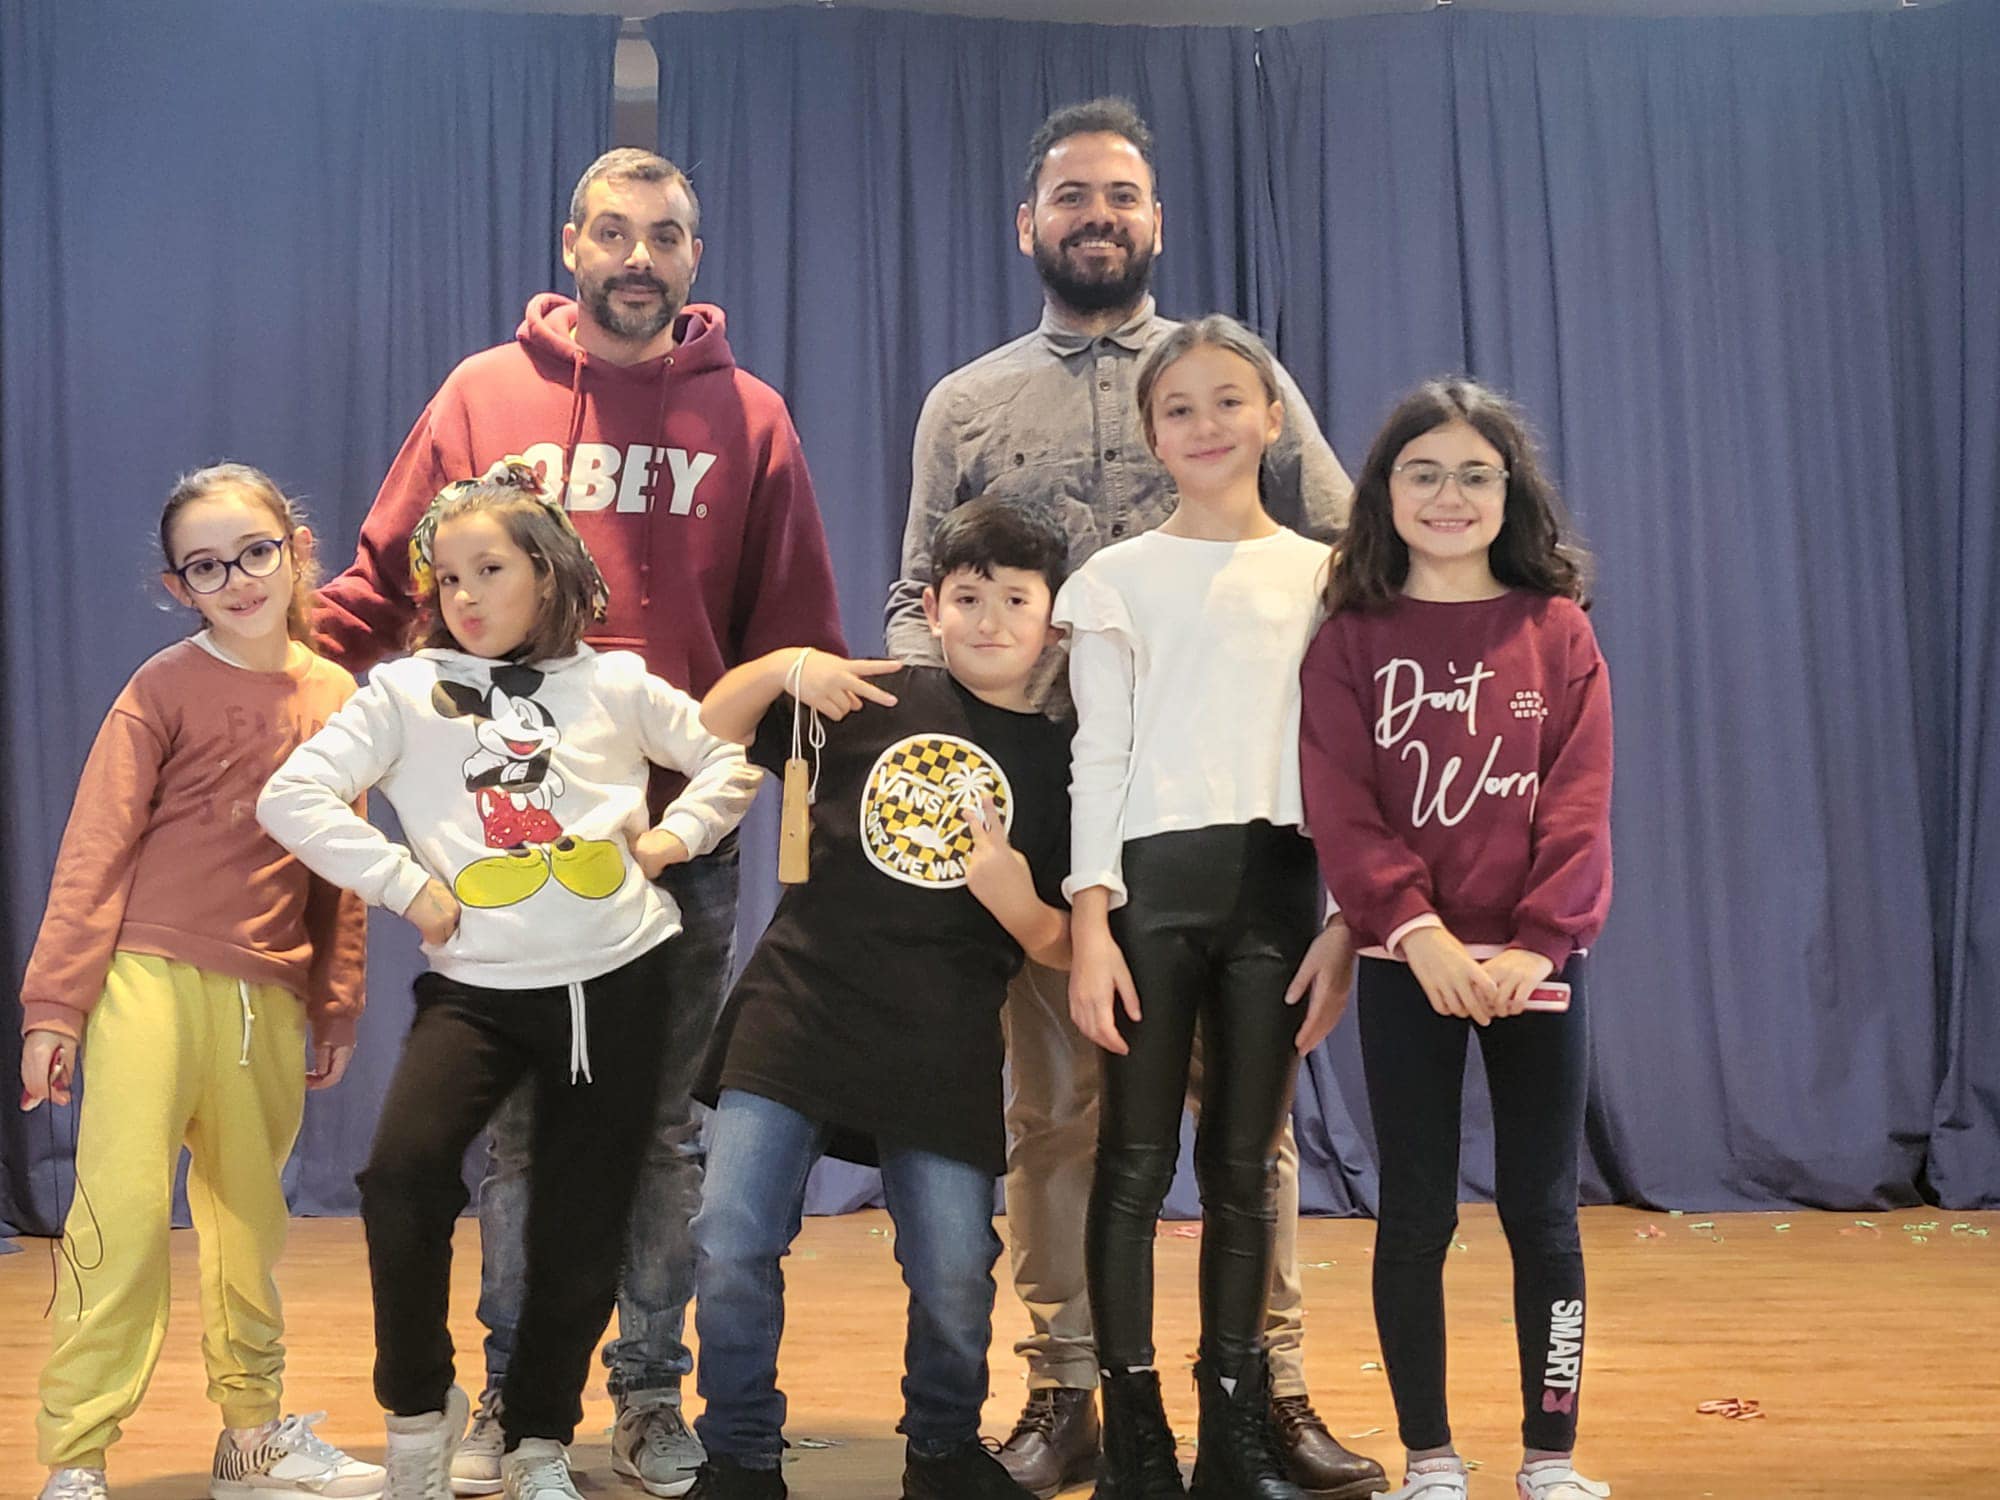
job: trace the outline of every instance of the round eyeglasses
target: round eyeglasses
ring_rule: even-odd
[[[227,584],[232,569],[241,571],[248,578],[262,578],[272,575],[280,565],[288,540],[266,538],[253,542],[232,558],[204,557],[170,570],[191,591],[200,595],[210,595],[221,591]]]
[[[1447,479],[1454,482],[1463,498],[1474,502],[1496,499],[1502,495],[1509,471],[1504,468],[1481,463],[1469,464],[1453,471],[1434,461],[1415,460],[1395,465],[1390,472],[1400,477],[1409,493],[1420,501],[1428,501],[1440,493]]]

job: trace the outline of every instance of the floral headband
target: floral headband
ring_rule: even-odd
[[[596,621],[606,619],[610,589],[564,507],[545,493],[537,470],[519,455],[509,455],[496,462],[479,478],[454,481],[439,491],[412,532],[409,544],[410,577],[420,593],[431,594],[436,586],[433,558],[435,535],[448,504],[474,488],[497,488],[517,490],[538,500],[564,530],[575,540],[591,576],[591,614]]]

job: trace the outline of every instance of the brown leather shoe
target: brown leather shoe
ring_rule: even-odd
[[[1012,1433],[998,1451],[998,1460],[1017,1484],[1045,1500],[1067,1487],[1089,1481],[1096,1472],[1100,1443],[1100,1425],[1092,1390],[1052,1387],[1033,1390]]]
[[[1347,1449],[1334,1438],[1306,1395],[1273,1396],[1270,1401],[1271,1424],[1292,1481],[1318,1500],[1362,1500],[1390,1489],[1382,1465]]]

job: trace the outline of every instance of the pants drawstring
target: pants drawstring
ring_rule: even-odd
[[[568,995],[571,1029],[570,1080],[574,1085],[579,1076],[586,1082],[593,1082],[590,1068],[584,986],[580,981],[571,981],[568,986]]]
[[[241,1048],[238,1066],[249,1067],[251,1059],[252,1030],[255,1019],[247,982],[239,978],[238,989],[242,1018]]]

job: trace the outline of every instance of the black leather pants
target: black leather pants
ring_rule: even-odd
[[[1201,1025],[1206,1067],[1194,1158],[1203,1212],[1200,1282],[1202,1353],[1229,1373],[1260,1348],[1272,1260],[1275,1151],[1290,1105],[1297,1060],[1292,1044],[1306,1007],[1285,1005],[1283,995],[1318,927],[1318,889],[1311,843],[1297,830],[1260,822],[1164,833],[1129,842],[1123,850],[1128,903],[1111,913],[1112,930],[1133,976],[1143,1019],[1117,1022],[1130,1050],[1126,1056],[1105,1055],[1098,1150],[1086,1234],[1087,1278],[1101,1366],[1114,1372],[1153,1365],[1153,1254],[1157,1217],[1174,1173],[1195,1026]]]

